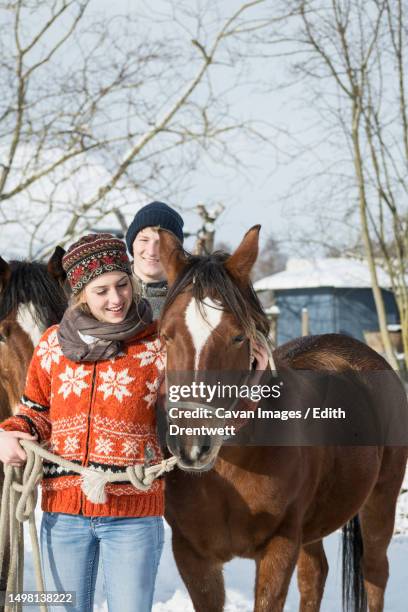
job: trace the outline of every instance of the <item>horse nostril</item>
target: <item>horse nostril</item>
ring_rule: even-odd
[[[208,435],[206,435],[203,440],[200,451],[200,456],[202,456],[207,453],[211,450],[211,437]]]
[[[205,436],[200,439],[200,444],[193,444],[187,447],[179,443],[176,451],[179,457],[185,465],[194,466],[198,462],[204,459],[208,455],[212,448],[211,441],[211,436]]]
[[[195,459],[193,459],[187,454],[186,453],[184,449],[180,447],[179,451],[180,459],[187,465],[193,465],[195,461]]]

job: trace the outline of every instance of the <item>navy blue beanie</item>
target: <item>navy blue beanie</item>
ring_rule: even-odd
[[[136,214],[126,233],[126,243],[129,252],[133,255],[133,243],[138,232],[146,227],[158,226],[164,229],[171,231],[182,243],[184,238],[182,229],[184,224],[183,220],[179,213],[163,202],[154,201],[141,208]]]

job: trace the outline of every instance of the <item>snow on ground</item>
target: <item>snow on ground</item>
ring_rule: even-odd
[[[385,612],[407,612],[406,586],[408,582],[408,491],[402,495],[399,505],[399,516],[395,531],[405,535],[395,535],[389,548],[390,578],[386,594]],[[165,535],[165,544],[159,568],[154,601],[153,612],[193,612],[191,601],[176,568],[171,549],[171,529],[166,524]],[[252,561],[241,559],[236,559],[225,565],[225,579],[227,591],[227,601],[224,612],[253,612],[253,591],[255,572],[255,567]],[[321,612],[339,612],[341,608],[341,579],[340,532],[331,535],[325,541],[325,548],[330,568]],[[26,563],[25,588],[29,590],[36,589],[32,565],[31,545],[26,534]],[[285,612],[294,612],[298,610],[299,599],[295,575],[290,586]],[[98,575],[94,612],[108,612],[103,590],[102,578]],[[36,514],[39,526],[42,512],[37,508]],[[408,489],[408,470],[403,489]]]
[[[158,575],[153,612],[194,612],[190,599],[179,576],[172,557],[170,543],[170,529],[166,529],[166,541]],[[224,612],[253,612],[253,590],[255,571],[254,563],[248,560],[236,559],[225,566],[225,578],[227,589],[227,601]],[[393,540],[389,549],[390,569],[390,578],[386,595],[386,601],[385,612],[406,612],[407,608],[406,597],[406,586],[408,578],[408,537],[397,536]],[[341,565],[339,541],[340,534],[336,533],[325,540],[325,549],[329,561],[330,569],[321,612],[339,612],[341,608]],[[284,612],[294,612],[298,610],[299,600],[296,583],[296,576],[291,584]],[[99,584],[95,608],[96,612],[107,612],[106,602],[103,601],[103,595]]]
[[[401,534],[408,535],[408,468],[406,472],[398,502],[396,516],[395,534]]]

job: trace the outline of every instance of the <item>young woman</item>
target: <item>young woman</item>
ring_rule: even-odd
[[[53,326],[46,331],[36,348],[29,368],[25,392],[18,413],[0,424],[0,461],[16,466],[22,465],[27,457],[18,440],[24,438],[49,443],[52,452],[81,465],[89,466],[101,471],[124,472],[127,466],[139,463],[158,463],[161,458],[155,427],[155,401],[163,370],[163,360],[150,305],[134,293],[131,277],[131,270],[124,243],[109,234],[90,234],[72,245],[62,259],[73,294],[72,302],[59,326]],[[77,604],[67,610],[92,611],[99,557],[101,557],[109,611],[114,612],[135,610],[142,612],[151,610],[155,578],[163,545],[163,480],[156,480],[148,491],[142,492],[125,483],[107,485],[107,503],[92,504],[81,491],[79,475],[45,462],[42,495],[41,551],[46,591],[75,591]]]

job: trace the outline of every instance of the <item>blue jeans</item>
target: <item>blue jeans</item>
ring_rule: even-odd
[[[92,612],[99,557],[101,557],[109,612],[151,612],[155,580],[164,540],[163,518],[158,516],[146,517],[88,517],[59,513],[50,513],[44,512],[41,526],[41,548],[45,587],[47,591],[76,591],[76,606],[49,607],[49,611]]]

